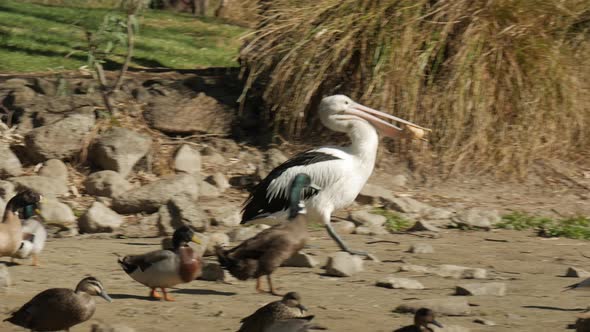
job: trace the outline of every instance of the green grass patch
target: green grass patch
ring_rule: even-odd
[[[80,52],[71,54],[72,50],[85,47],[85,30],[96,31],[107,13],[114,11],[102,8],[58,7],[12,0],[5,0],[0,3],[0,65],[0,71],[22,72],[75,69],[86,64],[86,55]],[[248,30],[210,18],[196,18],[186,14],[179,14],[160,11],[147,11],[140,19],[140,28],[137,37],[132,67],[161,67],[179,69],[187,69],[214,66],[238,66],[236,60],[240,43],[239,37]],[[106,69],[117,69],[124,59],[125,49],[116,49],[114,54],[105,65]]]
[[[549,237],[562,237],[576,239],[590,239],[590,218],[583,216],[557,219],[535,216],[520,212],[515,212],[503,216],[501,222],[495,226],[499,227],[497,228],[520,230],[534,229],[540,236]]]
[[[387,219],[384,226],[389,232],[394,232],[403,231],[409,228],[412,224],[412,222],[395,212],[382,208],[376,208],[371,211],[371,213],[384,216]]]

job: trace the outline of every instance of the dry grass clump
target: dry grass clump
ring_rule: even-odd
[[[322,95],[345,93],[359,101],[433,129],[430,139],[433,157],[449,170],[477,169],[525,172],[533,159],[548,157],[571,158],[586,150],[590,143],[590,56],[590,2],[586,0],[536,0],[330,0],[312,1],[274,0],[262,2],[266,9],[259,27],[250,37],[241,51],[241,62],[247,74],[247,88],[258,85],[263,87],[263,97],[276,128],[286,135],[298,135],[309,122],[308,112],[313,109]],[[406,150],[400,143],[398,151]]]

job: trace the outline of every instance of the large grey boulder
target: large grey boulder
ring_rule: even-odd
[[[172,198],[176,196],[181,196],[185,195],[191,199],[196,200],[199,196],[199,180],[192,175],[180,174],[161,179],[136,189],[128,191],[114,198],[112,209],[119,213],[127,214],[143,212],[150,213],[156,212],[161,205],[165,204]]]
[[[201,157],[200,152],[185,144],[183,145],[176,151],[174,159],[174,168],[177,172],[181,172],[191,174],[199,174],[201,170]]]
[[[0,144],[0,178],[20,176],[22,173],[22,165],[20,161],[17,157],[12,151],[7,144]]]
[[[461,211],[455,215],[452,219],[457,225],[470,228],[480,228],[489,230],[497,223],[501,221],[501,216],[497,210],[488,210],[476,208]]]
[[[205,212],[201,209],[193,198],[185,195],[179,195],[170,199],[166,205],[171,216],[171,223],[174,229],[178,228],[183,225],[188,225],[198,232],[204,232],[208,227],[208,217]]]
[[[329,257],[325,268],[326,270],[326,274],[330,276],[345,277],[349,277],[359,272],[363,272],[363,261],[361,257],[344,252],[337,252]]]
[[[68,193],[68,188],[66,183],[63,179],[46,177],[44,176],[26,176],[10,178],[8,180],[14,184],[16,191],[20,191],[26,189],[34,191],[42,195],[47,196],[57,196],[64,195]]]
[[[54,225],[59,226],[66,229],[70,229],[74,226],[76,222],[76,218],[71,208],[66,204],[62,203],[57,200],[53,199],[45,199],[40,205],[40,215],[44,222]]]
[[[116,171],[125,177],[129,174],[137,162],[149,152],[152,143],[151,138],[147,135],[138,133],[129,129],[119,128],[111,128],[100,136],[92,146],[90,157],[93,163],[103,169]]]
[[[87,233],[112,232],[120,228],[123,222],[123,217],[113,211],[103,204],[99,202],[94,202],[90,208],[86,212],[83,216],[81,216],[78,222],[78,226],[81,232]]]
[[[61,160],[55,159],[51,159],[46,161],[40,170],[38,175],[51,178],[59,179],[66,182],[68,178],[68,172],[67,167]]]
[[[132,189],[133,187],[122,175],[114,171],[108,170],[101,171],[90,174],[86,179],[84,184],[87,193],[94,196],[113,197],[117,196]]]
[[[25,143],[29,156],[33,162],[41,162],[48,159],[70,159],[80,152],[84,144],[86,137],[93,128],[95,124],[95,118],[93,114],[77,113],[66,117],[54,123],[34,129],[27,133],[25,137]]]

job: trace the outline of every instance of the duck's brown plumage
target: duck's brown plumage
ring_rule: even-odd
[[[302,306],[300,302],[300,296],[294,292],[289,292],[281,300],[272,302],[260,308],[251,315],[242,319],[242,325],[238,332],[263,332],[266,330],[276,322],[289,319],[303,317],[305,307]]]
[[[75,290],[63,288],[55,288],[46,290],[38,294],[25,304],[10,317],[4,320],[16,325],[29,329],[32,331],[48,331],[67,330],[71,327],[86,321],[92,317],[95,311],[95,302],[91,295],[99,295],[110,301],[100,282],[95,278],[89,277],[82,280],[78,285]]]
[[[23,239],[23,235],[21,222],[17,212],[19,209],[27,205],[39,203],[40,195],[31,191],[27,190],[18,194],[8,201],[5,210],[2,221],[0,224],[0,257],[7,256],[13,256],[18,250]]]

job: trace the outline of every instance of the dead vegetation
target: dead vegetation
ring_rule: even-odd
[[[590,142],[590,99],[588,94],[590,70],[587,54],[590,49],[590,2],[583,0],[562,1],[542,0],[533,2],[512,0],[486,1],[410,0],[335,0],[307,1],[275,0],[260,2],[265,8],[262,21],[243,46],[240,57],[247,79],[247,88],[259,87],[276,131],[286,136],[297,137],[310,122],[309,110],[313,110],[322,94],[345,93],[359,101],[433,129],[428,156],[446,171],[482,170],[524,175],[533,160],[547,158],[579,159]],[[397,151],[408,151],[408,145],[398,144]]]

